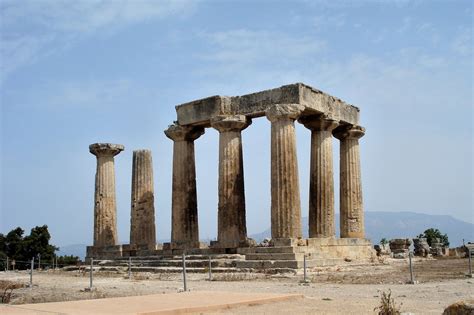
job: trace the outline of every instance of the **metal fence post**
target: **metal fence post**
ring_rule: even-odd
[[[184,251],[182,257],[183,273],[183,284],[184,288],[183,288],[185,292],[187,291],[187,287],[186,270],[186,260],[185,253]]]
[[[92,290],[93,284],[93,258],[91,258],[90,267],[90,282],[89,289]]]
[[[33,277],[34,261],[34,256],[31,261],[30,277],[30,282],[29,287],[32,288],[33,286]]]
[[[409,261],[410,277],[410,284],[415,284],[414,276],[413,272],[412,257],[412,253],[410,250],[409,255]]]
[[[306,258],[306,254],[304,254],[303,269],[304,267],[304,281],[306,284],[307,280],[307,269],[306,271],[307,267]]]
[[[471,259],[472,259],[471,257],[472,253],[470,249],[468,247],[468,257],[469,269],[468,267],[469,273],[469,277],[472,277],[472,263]]]
[[[131,258],[129,255],[128,268],[128,279],[131,279]]]
[[[209,255],[208,268],[209,268],[208,273],[208,280],[211,281],[212,279],[212,268],[211,259],[211,255]]]

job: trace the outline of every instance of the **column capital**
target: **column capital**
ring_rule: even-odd
[[[94,143],[89,146],[89,152],[98,157],[101,156],[114,156],[118,154],[122,151],[124,150],[124,146],[120,144],[102,143]]]
[[[193,141],[199,138],[205,132],[203,127],[191,126],[170,125],[168,129],[164,131],[165,135],[170,139],[176,142],[177,141]]]
[[[337,127],[338,126],[338,122],[336,120],[327,118],[327,117],[323,115],[313,116],[315,115],[311,116],[307,116],[299,118],[298,121],[306,127],[312,131],[331,131]]]
[[[244,115],[219,115],[211,118],[211,126],[220,132],[233,131],[241,131],[248,127],[251,123],[251,119],[248,118]]]
[[[294,120],[298,118],[305,108],[305,105],[295,104],[276,104],[267,109],[265,112],[267,119],[272,122],[280,120],[286,120],[284,119]]]
[[[333,130],[333,136],[340,140],[350,139],[354,139],[355,140],[359,139],[365,135],[365,128],[364,128],[360,126],[354,125],[348,124],[350,125],[342,125]]]

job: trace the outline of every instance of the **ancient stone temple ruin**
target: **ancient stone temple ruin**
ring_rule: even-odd
[[[173,141],[172,212],[171,241],[160,246],[156,244],[151,157],[150,151],[134,151],[133,166],[131,223],[130,244],[118,246],[116,236],[116,215],[114,183],[113,156],[123,150],[123,146],[110,144],[93,144],[89,150],[97,156],[96,195],[95,207],[94,246],[88,247],[88,257],[168,256],[186,252],[198,254],[218,254],[231,253],[244,255],[245,259],[236,263],[237,267],[275,266],[300,267],[303,254],[314,261],[314,265],[327,263],[339,259],[366,259],[374,255],[370,242],[364,238],[364,220],[359,145],[359,140],[366,130],[359,124],[359,109],[325,93],[303,84],[299,83],[246,95],[233,97],[213,96],[176,106],[177,121],[165,131],[165,135]],[[269,146],[271,153],[271,238],[270,247],[260,247],[247,237],[242,132],[251,125],[251,120],[265,116],[271,128],[271,139]],[[199,241],[199,234],[194,141],[205,134],[205,128],[215,128],[219,133],[219,155],[217,241],[206,244]],[[296,148],[295,122],[301,123],[311,131],[311,149],[309,214],[308,239],[302,239],[300,190]],[[334,208],[333,136],[340,141],[340,238],[336,238]]]

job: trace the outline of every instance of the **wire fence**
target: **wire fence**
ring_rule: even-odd
[[[71,266],[76,266],[84,264],[80,262],[75,264],[67,263],[57,263],[57,259],[49,260],[42,260],[34,257],[35,264],[34,269],[39,269],[43,270],[52,269],[56,269]],[[28,261],[12,259],[8,258],[4,259],[0,258],[1,265],[3,265],[4,271],[19,270],[29,270],[31,267],[31,260]]]
[[[33,278],[34,270],[59,270],[60,268],[77,266],[81,268],[85,273],[87,268],[89,272],[89,289],[92,291],[93,287],[94,269],[102,267],[95,262],[94,263],[94,258],[90,258],[89,264],[82,262],[75,264],[59,264],[56,257],[48,261],[41,261],[40,258],[33,258],[29,261],[11,259],[7,257],[6,259],[0,259],[0,262],[5,266],[4,271],[7,272],[12,271],[25,270],[29,272],[29,287],[33,288]],[[410,280],[406,283],[413,284],[419,283],[415,279],[414,263],[413,259],[413,253],[409,251],[408,260],[408,276]],[[187,255],[183,252],[181,259],[182,276],[183,286],[183,291],[188,291],[187,274]],[[466,276],[472,277],[472,257],[474,254],[474,250],[469,249],[467,254],[468,266],[466,266],[467,272]],[[207,258],[207,280],[211,281],[214,280],[212,268],[212,263],[214,260],[210,254]],[[132,268],[136,265],[133,261],[132,257],[128,257],[127,271],[127,279],[133,279],[132,272]],[[307,272],[307,256],[304,254],[303,261],[303,283],[309,283]]]

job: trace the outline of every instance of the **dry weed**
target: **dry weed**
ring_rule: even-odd
[[[392,298],[392,293],[390,289],[389,288],[388,293],[384,292],[382,292],[380,303],[379,307],[374,308],[374,312],[378,310],[378,314],[381,315],[397,315],[401,314],[400,309],[402,304],[401,304],[397,306],[394,300],[394,298]]]
[[[25,284],[11,281],[4,280],[0,280],[0,295],[1,293],[0,299],[0,303],[7,304],[5,303],[10,303],[12,294],[14,289],[17,289],[22,288],[27,286]]]

